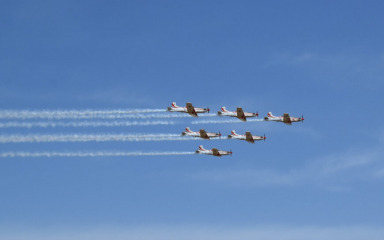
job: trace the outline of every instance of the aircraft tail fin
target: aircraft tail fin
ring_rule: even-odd
[[[200,145],[199,148],[199,150],[206,151],[203,147],[203,145]]]
[[[224,107],[221,108],[222,112],[227,112],[226,107],[222,106]]]
[[[237,135],[234,129],[233,131],[232,129],[231,134],[233,135]]]
[[[270,117],[274,117],[273,116],[272,112],[268,112],[268,116]]]
[[[172,107],[177,108],[178,106],[177,107],[176,102],[172,102]]]
[[[192,132],[190,129],[190,127],[186,127],[186,132]]]

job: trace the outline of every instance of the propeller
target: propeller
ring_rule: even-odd
[[[229,152],[230,154],[232,157],[232,152],[231,148]]]
[[[255,114],[257,118],[259,115],[258,110]]]
[[[303,124],[304,119],[303,115],[302,114],[301,121]]]
[[[207,108],[207,112],[210,113],[210,110],[208,106]]]
[[[263,138],[264,142],[266,138],[265,133]]]
[[[221,138],[221,135],[222,137],[220,130],[219,132],[219,138]]]

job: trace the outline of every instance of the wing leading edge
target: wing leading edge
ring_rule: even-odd
[[[199,134],[200,132],[200,137],[204,139],[210,139],[208,135],[204,129],[200,129],[200,130]]]
[[[220,157],[223,156],[219,153],[218,149],[214,148],[212,150],[213,155],[216,156]]]
[[[254,143],[254,141],[253,137],[250,132],[246,132],[245,136],[246,134],[246,141],[253,143]]]
[[[187,113],[195,117],[199,117],[198,116],[192,104],[193,103],[186,103]]]
[[[291,118],[290,118],[289,114],[285,113],[284,115],[283,113],[283,122],[287,124],[292,124]]]
[[[243,121],[246,121],[246,119],[243,109],[240,107],[238,107],[237,110],[237,118],[238,118]]]

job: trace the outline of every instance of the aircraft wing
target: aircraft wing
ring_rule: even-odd
[[[188,114],[192,115],[193,116],[198,117],[197,113],[196,113],[194,108],[192,104],[193,103],[186,103],[186,106]]]
[[[287,124],[291,124],[291,119],[289,115],[290,114],[285,113],[283,116],[283,122]]]
[[[204,129],[200,129],[200,137],[204,139],[209,139],[209,137]]]
[[[218,149],[214,148],[212,150],[214,156],[220,156],[218,157],[223,156],[219,153]]]
[[[244,113],[242,109],[243,108],[238,107],[237,110],[237,118],[238,118],[243,121],[246,121],[246,118]]]
[[[254,140],[250,132],[246,132],[246,141],[253,143],[254,143]]]

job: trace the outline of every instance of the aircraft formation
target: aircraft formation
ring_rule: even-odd
[[[186,103],[186,107],[177,106],[175,102],[173,102],[170,107],[166,108],[170,112],[176,112],[187,113],[194,117],[198,117],[198,113],[209,113],[211,109],[207,108],[195,108],[190,102]],[[222,107],[220,112],[219,110],[217,114],[221,117],[225,116],[232,117],[236,117],[242,121],[246,122],[248,118],[258,117],[259,113],[244,112],[241,107],[237,107],[236,111],[229,111],[224,107]],[[281,122],[290,125],[294,122],[304,122],[304,116],[298,117],[290,117],[289,113],[284,113],[283,116],[275,116],[270,112],[266,115],[268,116],[264,117],[264,121],[270,121]],[[252,135],[250,131],[246,131],[244,135],[237,134],[233,129],[230,135],[228,135],[228,139],[234,139],[243,140],[253,144],[256,141],[265,140],[267,136],[260,136]],[[191,131],[189,127],[186,127],[186,131],[182,132],[182,136],[198,137],[200,138],[209,140],[211,138],[222,137],[221,133],[213,133],[207,132],[203,129],[201,129],[197,132]],[[202,154],[211,155],[219,157],[226,155],[232,155],[232,150],[228,151],[220,150],[216,148],[212,148],[211,150],[204,149],[204,148],[201,144],[198,150],[196,150],[196,154]]]
[[[235,123],[269,121],[280,122],[290,125],[295,122],[304,121],[303,117],[292,117],[286,113],[281,116],[275,116],[270,112],[264,117],[260,119],[250,119],[259,117],[259,112],[246,112],[240,107],[228,111],[223,105],[217,113],[209,113],[210,109],[194,107],[192,103],[188,102],[182,108],[174,103],[168,108],[154,109],[116,109],[94,110],[90,109],[80,110],[0,110],[0,129],[11,129],[4,132],[12,132],[12,128],[48,128],[52,130],[30,134],[29,132],[13,134],[5,133],[0,134],[0,145],[6,143],[33,143],[40,144],[54,142],[101,142],[118,141],[131,142],[154,141],[181,141],[219,139],[236,139],[245,142],[253,143],[266,140],[266,135],[253,135],[250,130],[238,133],[234,130],[225,135],[220,132],[211,132],[204,129],[191,129],[187,127],[181,134],[169,133],[156,134],[152,133],[108,134],[80,134],[74,133],[62,134],[54,134],[56,128],[63,132],[65,127],[70,129],[88,127],[119,127],[165,125],[171,125],[180,123],[185,121],[169,121],[169,117],[173,119],[195,117],[220,117],[233,119],[215,120],[199,120],[191,121],[191,124],[206,124]],[[232,155],[232,151],[224,151],[218,148],[206,149],[200,145],[196,151],[170,151],[166,152],[134,151],[105,151],[75,152],[64,151],[32,152],[18,151],[0,152],[0,158],[17,157],[90,157],[155,156],[201,154],[216,156]],[[132,122],[125,119],[137,119]],[[149,119],[158,119],[154,121]],[[169,113],[164,114],[167,110]]]

